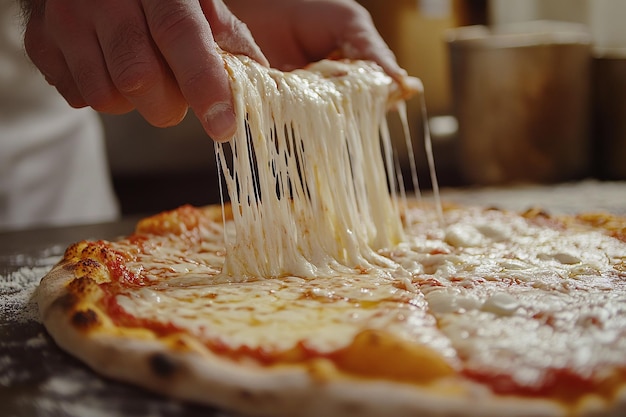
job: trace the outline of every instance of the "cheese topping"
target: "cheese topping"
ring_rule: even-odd
[[[398,243],[403,235],[395,194],[393,156],[385,116],[393,84],[391,78],[375,65],[363,62],[349,63],[322,61],[304,70],[286,73],[266,68],[249,59],[226,55],[225,59],[231,75],[238,117],[238,132],[229,145],[216,144],[216,153],[225,177],[233,209],[236,239],[227,241],[227,254],[223,272],[233,281],[251,277],[277,277],[287,275],[318,277],[350,272],[352,268],[388,264],[387,260],[378,256],[374,250]]]
[[[612,375],[610,369],[626,369],[626,281],[620,269],[626,259],[626,243],[596,231],[570,229],[536,223],[511,212],[463,208],[444,212],[451,225],[445,228],[438,226],[436,210],[413,207],[409,217],[414,220],[405,226],[406,237],[401,243],[377,252],[396,266],[365,269],[357,274],[345,274],[341,279],[284,277],[224,283],[220,271],[225,256],[225,243],[218,223],[200,229],[197,239],[174,235],[150,236],[151,244],[138,251],[130,241],[112,242],[113,249],[135,253],[135,258],[126,264],[130,271],[141,276],[145,286],[123,289],[115,301],[134,317],[175,324],[210,345],[214,343],[234,349],[260,349],[270,355],[296,349],[303,344],[322,355],[347,347],[362,330],[381,329],[403,340],[430,347],[458,371],[510,378],[507,386],[534,391],[554,382],[553,372],[566,372],[578,378],[599,383]],[[232,239],[236,225],[227,220],[227,233]]]
[[[443,230],[432,226],[429,222],[435,220],[434,214],[422,210],[418,215],[422,220],[406,232],[411,238],[394,249],[392,256],[403,264],[413,276],[413,282],[425,296],[431,312],[463,361],[465,369],[480,373],[510,376],[515,385],[532,387],[555,370],[564,370],[590,379],[606,377],[606,370],[626,367],[626,279],[615,267],[626,260],[626,244],[600,232],[561,229],[533,223],[516,214],[493,210],[463,209],[445,213],[450,226]]]

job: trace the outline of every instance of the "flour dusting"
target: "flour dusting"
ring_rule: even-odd
[[[33,321],[39,322],[38,312],[36,303],[32,299],[33,294],[41,279],[59,259],[57,256],[41,259],[35,267],[23,267],[16,271],[11,273],[6,276],[0,276],[0,310],[3,311],[3,316],[11,319],[13,322],[22,323]]]

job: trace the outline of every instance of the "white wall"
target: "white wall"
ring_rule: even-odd
[[[560,20],[587,24],[594,40],[594,44],[597,50],[614,49],[626,49],[626,25],[624,21],[626,17],[626,1],[622,0],[491,0],[489,9],[490,19],[494,24],[509,23],[530,20]]]
[[[626,18],[626,1],[622,0],[588,0],[589,6],[589,20],[588,20],[594,40],[596,48],[600,50],[611,49],[619,49],[626,50],[626,25],[624,21]]]
[[[588,0],[491,0],[489,13],[492,22],[497,23],[509,23],[530,20],[561,20],[582,23],[587,23],[587,18]]]

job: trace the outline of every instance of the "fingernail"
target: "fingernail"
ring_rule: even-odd
[[[232,138],[236,131],[236,120],[234,111],[231,105],[227,103],[217,103],[211,107],[204,117],[205,129],[212,139],[218,142],[223,142]]]

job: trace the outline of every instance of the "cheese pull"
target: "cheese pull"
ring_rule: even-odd
[[[304,277],[334,276],[350,270],[392,266],[389,260],[378,255],[376,250],[394,246],[405,238],[398,203],[396,170],[390,136],[386,121],[386,112],[390,100],[399,100],[405,88],[398,85],[374,63],[362,61],[340,61],[324,60],[300,70],[283,72],[261,66],[249,58],[224,55],[226,66],[231,75],[238,125],[236,136],[227,144],[216,143],[216,158],[223,174],[232,206],[236,234],[226,237],[226,258],[222,274],[232,281],[293,275]]]

